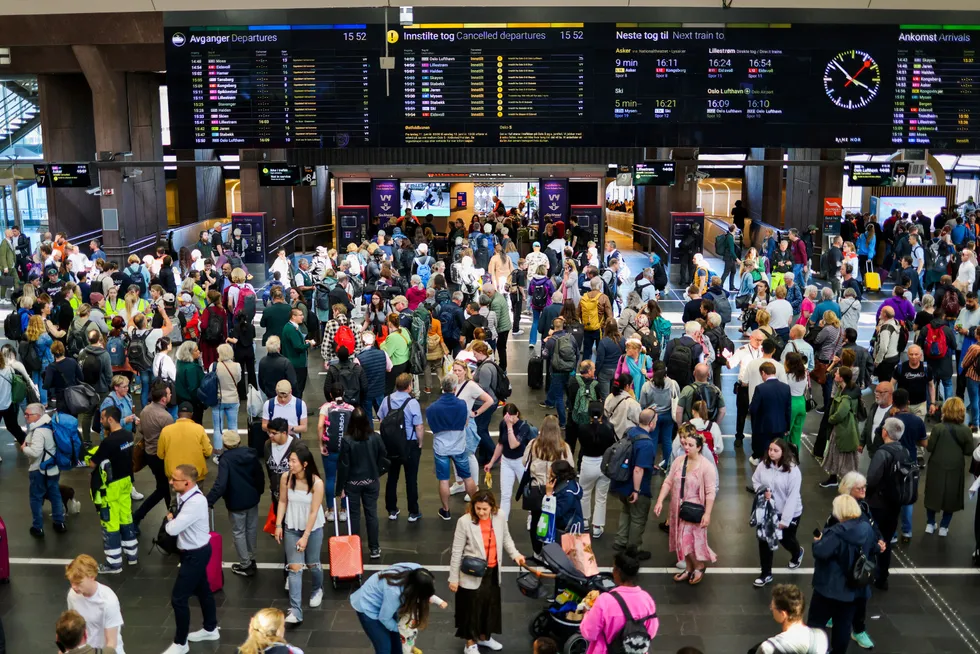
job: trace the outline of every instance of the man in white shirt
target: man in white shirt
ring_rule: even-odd
[[[893,405],[893,384],[889,381],[883,381],[876,386],[874,392],[874,412],[865,423],[860,436],[858,450],[860,454],[867,447],[871,456],[884,444],[881,434],[881,428],[885,420],[891,416]]]
[[[785,343],[789,338],[789,332],[790,326],[794,313],[793,308],[790,302],[786,300],[787,290],[785,286],[781,285],[775,289],[775,299],[771,300],[766,309],[770,315],[770,320],[769,325],[783,341]]]
[[[748,390],[746,373],[749,362],[762,358],[762,344],[765,339],[765,334],[758,330],[751,333],[748,344],[739,348],[733,353],[723,351],[722,356],[727,358],[728,369],[739,367],[739,375],[736,385],[736,409],[737,415],[735,441],[735,448],[741,448],[744,438],[744,428],[750,400]]]
[[[976,276],[976,263],[975,254],[971,250],[964,248],[961,253],[961,263],[959,267],[955,285],[961,292],[965,293],[973,289]]]
[[[75,558],[67,567],[65,576],[72,586],[67,595],[67,605],[69,609],[78,612],[86,621],[86,643],[94,648],[115,648],[116,654],[125,654],[121,632],[124,621],[121,614],[120,602],[112,589],[97,582],[98,564],[94,558],[85,553]]]
[[[773,590],[770,608],[773,618],[781,627],[781,633],[761,643],[756,651],[760,654],[790,653],[797,654],[827,654],[829,645],[826,633],[820,628],[809,628],[803,621],[805,602],[804,595],[797,586],[789,584],[779,584]]]
[[[787,383],[785,368],[774,360],[775,347],[773,343],[767,340],[762,342],[762,357],[751,361],[743,368],[745,377],[745,382],[748,387],[749,401],[751,403],[756,387],[765,381],[762,376],[760,369],[761,365],[767,361],[773,362],[776,369],[775,377],[782,382]],[[740,380],[743,378],[740,373]]]
[[[213,641],[219,640],[220,636],[217,620],[215,600],[208,581],[207,567],[212,555],[210,540],[209,511],[207,500],[197,485],[198,473],[194,465],[178,465],[171,476],[171,485],[178,494],[175,511],[167,514],[166,533],[177,538],[177,546],[180,552],[180,565],[171,600],[176,626],[174,641],[162,654],[189,654],[188,642]],[[203,629],[189,633],[190,615],[188,599],[195,594],[200,602],[203,615]]]
[[[262,428],[267,431],[269,421],[275,418],[283,418],[288,422],[290,435],[299,437],[306,432],[308,427],[307,406],[303,400],[292,395],[292,385],[286,380],[280,380],[276,385],[276,396],[268,400],[262,410]]]

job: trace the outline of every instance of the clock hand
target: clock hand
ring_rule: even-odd
[[[868,87],[855,79],[864,70],[870,67],[870,64],[868,60],[865,60],[862,66],[854,75],[850,77],[848,82],[845,83],[845,87],[852,83],[852,82],[862,86],[867,89]]]
[[[858,81],[853,77],[835,60],[831,62],[846,76],[848,80],[844,86],[848,86],[852,82],[863,87],[867,89],[868,87],[864,84]]]

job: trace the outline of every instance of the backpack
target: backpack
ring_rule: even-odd
[[[214,346],[216,346],[222,343],[223,329],[223,318],[209,308],[208,310],[209,316],[209,323],[203,331],[201,337],[204,343]]]
[[[540,311],[546,308],[548,300],[548,291],[545,278],[540,280],[532,280],[531,285],[531,307],[536,310]]]
[[[633,617],[625,600],[612,590],[609,594],[614,597],[622,610],[625,621],[623,628],[616,634],[608,644],[607,650],[608,654],[645,654],[650,651],[652,639],[645,624],[648,620],[658,618],[656,613],[640,618]]]
[[[220,384],[217,375],[217,363],[214,363],[209,371],[204,375],[197,391],[198,398],[205,406],[212,407],[216,407],[220,402]]]
[[[662,291],[665,289],[668,283],[668,279],[665,264],[661,261],[653,267],[654,273],[654,284],[658,291]]]
[[[693,380],[692,370],[693,350],[691,346],[681,343],[680,339],[674,339],[670,355],[666,364],[666,369],[667,375],[681,386],[686,386],[691,384]]]
[[[582,296],[580,303],[580,307],[584,328],[588,331],[596,331],[602,327],[599,317],[598,307],[599,303],[599,295],[593,296],[587,294]]]
[[[4,333],[7,339],[13,341],[19,341],[23,339],[24,335],[21,318],[19,310],[13,310],[4,320]]]
[[[23,376],[16,372],[12,372],[10,379],[11,391],[11,403],[18,405],[27,398],[28,393],[27,392],[28,384]]]
[[[704,443],[709,448],[714,458],[716,466],[718,462],[718,457],[715,451],[715,444],[713,435],[711,429],[713,425],[713,421],[709,420],[705,430],[696,430],[698,435],[700,435]]]
[[[303,408],[303,404],[300,398],[294,397],[295,401],[294,403],[295,407],[297,424],[301,423]],[[267,402],[268,407],[267,416],[267,420],[272,420],[274,416],[275,406],[275,397]]]
[[[99,361],[99,356],[91,353],[85,353],[85,355],[81,360],[82,378],[84,382],[93,386],[99,383],[101,376],[101,367]]]
[[[770,326],[768,331],[763,331],[766,336],[765,340],[771,343],[775,349],[773,356],[774,360],[780,360],[782,353],[785,348],[785,342]]]
[[[959,315],[961,308],[956,291],[952,290],[948,290],[944,293],[941,305],[944,315],[947,321],[955,320]]]
[[[709,421],[716,421],[720,402],[720,394],[718,389],[709,383],[702,384],[693,384],[694,389],[693,396],[695,401],[704,401],[708,411],[708,417]]]
[[[459,271],[461,265],[458,259],[450,266],[449,273],[449,278],[451,283],[457,286],[461,284],[461,276]]]
[[[143,335],[138,335],[134,334],[126,348],[126,353],[130,366],[137,372],[141,372],[148,369],[152,366],[153,356],[149,351],[146,342],[151,330],[147,330]]]
[[[611,270],[607,269],[603,274],[602,278],[604,283],[604,292],[609,300],[611,305],[615,305],[618,292],[619,277],[617,273]],[[606,279],[606,273],[609,273],[609,280]]]
[[[876,577],[877,571],[877,558],[873,553],[869,555],[862,550],[856,558],[846,581],[847,585],[853,589],[863,589],[870,585]]]
[[[425,256],[427,257],[413,259],[416,266],[416,273],[421,279],[423,286],[427,286],[431,275],[431,257]]]
[[[357,367],[352,362],[348,361],[346,366],[342,368],[338,365],[330,365],[328,379],[330,384],[339,383],[344,389],[343,396],[344,402],[353,405],[360,404],[362,391]]]
[[[492,390],[498,401],[506,401],[510,396],[512,392],[512,387],[506,372],[500,368],[500,366],[494,362],[487,359],[478,365],[477,370],[484,365],[490,365],[494,367],[496,373],[495,380],[495,385]]]
[[[553,348],[550,361],[551,367],[554,372],[569,372],[575,369],[578,359],[578,354],[575,341],[572,335],[568,334],[564,334],[558,337]]]
[[[622,483],[631,481],[633,472],[633,450],[634,440],[650,439],[645,435],[639,435],[634,438],[624,437],[608,448],[603,454],[599,471],[613,482]]]
[[[340,325],[334,337],[334,353],[342,346],[347,348],[348,354],[352,356],[355,354],[356,346],[356,340],[353,332],[349,325]]]
[[[138,266],[134,272],[130,265],[122,271],[122,285],[127,289],[131,286],[138,286],[140,296],[146,295],[147,290],[146,281],[142,274],[142,266]]]
[[[478,241],[478,245],[474,253],[474,261],[475,267],[486,270],[489,265],[489,261],[492,254],[487,244],[487,237],[481,237]]]
[[[586,382],[581,376],[575,376],[579,387],[575,395],[571,418],[573,422],[579,425],[585,425],[589,423],[590,419],[590,414],[589,409],[591,402],[597,401],[597,386],[598,382],[594,379],[590,382]]]
[[[925,343],[925,357],[929,360],[938,360],[943,359],[946,355],[948,346],[943,327],[934,327],[930,324],[927,328]]]
[[[110,357],[111,366],[124,366],[126,361],[126,345],[122,336],[113,336],[108,339],[106,349]]]
[[[727,245],[726,241],[727,233],[722,233],[715,237],[715,252],[716,256],[724,258],[728,254],[727,249]]]
[[[890,476],[891,484],[888,490],[892,500],[899,506],[914,504],[917,500],[920,469],[916,460],[907,456],[901,461],[897,459],[893,461]]]
[[[77,358],[78,354],[88,345],[88,340],[87,335],[92,324],[92,321],[87,321],[83,326],[81,330],[74,329],[70,329],[67,338],[66,356],[70,358]]]
[[[387,450],[389,459],[403,458],[406,454],[407,442],[404,417],[406,404],[413,398],[407,398],[398,408],[392,408],[390,396],[385,399],[388,405],[388,411],[380,423],[380,434]]]
[[[256,312],[256,303],[257,299],[254,290],[248,286],[240,286],[238,297],[233,315],[236,317],[243,314],[250,320],[254,319]]]
[[[50,427],[53,433],[55,448],[54,452],[43,451],[49,458],[43,458],[39,465],[40,471],[47,471],[56,466],[60,471],[67,471],[73,469],[81,459],[82,447],[78,429],[78,422],[76,418],[56,411],[51,417]]]
[[[72,416],[77,416],[83,414],[92,414],[98,409],[100,401],[99,395],[90,384],[83,382],[78,384],[65,388],[63,392],[64,402],[64,412]]]
[[[42,362],[40,356],[37,351],[36,342],[26,341],[21,341],[19,345],[19,358],[28,373],[40,372],[42,368]]]
[[[327,452],[334,453],[340,452],[341,444],[345,436],[352,412],[354,407],[350,406],[345,397],[345,403],[340,405],[333,405],[328,411],[325,417],[325,430],[323,440],[326,446]]]

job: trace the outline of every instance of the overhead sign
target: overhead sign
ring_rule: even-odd
[[[87,188],[91,186],[91,177],[89,171],[89,165],[85,163],[51,163],[47,164],[34,164],[35,181],[40,188]]]
[[[259,168],[259,180],[260,186],[317,186],[316,167],[281,164],[261,164]]]
[[[850,164],[849,186],[904,186],[908,176],[909,162],[896,162],[886,161],[884,162],[854,162]]]
[[[675,184],[675,162],[659,162],[661,163],[641,164],[637,164],[633,174],[633,186],[667,186]]]

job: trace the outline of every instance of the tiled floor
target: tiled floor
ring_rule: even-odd
[[[661,625],[654,652],[673,652],[685,645],[698,647],[707,654],[741,654],[776,630],[768,611],[768,591],[752,588],[758,565],[756,539],[747,522],[752,497],[743,490],[751,475],[746,453],[734,451],[730,437],[721,458],[721,488],[710,530],[710,541],[720,560],[698,587],[674,584],[670,578],[675,558],[667,552],[667,539],[651,518],[643,542],[654,553],[642,577],[642,585],[656,598]],[[912,544],[901,546],[889,592],[876,592],[870,603],[868,629],[880,653],[980,653],[980,605],[975,599],[980,588],[980,571],[971,568],[973,502],[968,500],[967,510],[955,517],[948,539],[923,535],[924,510],[917,506]],[[53,651],[53,624],[65,604],[64,561],[84,551],[100,558],[101,542],[97,516],[84,498],[82,514],[71,517],[67,535],[48,534],[42,542],[28,536],[27,463],[5,431],[0,436],[0,512],[6,522],[13,561],[11,583],[0,587],[0,614],[7,634],[8,650],[15,654]],[[149,549],[152,533],[164,514],[162,504],[148,517],[140,543],[140,564],[101,580],[119,593],[126,622],[123,632],[128,654],[158,654],[169,644],[174,624],[169,599],[177,562]],[[411,559],[433,567],[443,596],[449,598],[445,572],[455,523],[438,520],[438,503],[431,451],[425,451],[419,477],[424,520],[412,525],[405,520],[381,522],[383,565]],[[269,536],[260,535],[258,561],[269,565],[249,580],[226,572],[225,588],[217,597],[222,634],[220,643],[192,645],[191,652],[233,652],[244,641],[248,620],[255,610],[269,605],[288,608],[280,571],[275,569],[282,551]],[[371,651],[348,602],[349,589],[333,590],[328,582],[322,607],[306,610],[305,623],[290,632],[290,642],[311,654],[340,654]],[[519,595],[513,571],[506,573],[504,587],[504,634],[498,637],[508,651],[530,652],[529,621],[545,604]],[[805,510],[801,535],[825,521],[834,492],[816,487],[824,475],[812,457],[804,452],[802,465]],[[508,360],[517,401],[531,422],[539,422],[546,412],[537,405],[544,393],[526,388],[527,334],[512,338]],[[454,638],[453,612],[436,610],[418,645],[427,653],[460,652],[461,642]],[[786,570],[787,554],[776,554],[776,581],[798,583],[809,596],[812,560],[807,553],[803,570]],[[515,509],[509,522],[521,551],[529,551],[525,513]],[[225,508],[218,506],[217,529],[225,534],[224,564],[236,561]],[[724,377],[722,386],[731,408],[721,425],[724,435],[734,434],[733,375]],[[314,407],[322,401],[322,377],[312,376],[305,400]],[[601,566],[611,565],[611,534],[594,543]],[[86,470],[65,473],[63,480],[84,494],[88,480]],[[877,302],[868,302],[862,319],[861,342],[867,343]],[[676,324],[683,305],[674,297],[663,305]],[[146,494],[153,488],[148,471],[137,475],[136,486]],[[614,502],[606,526],[613,530],[620,513]],[[454,514],[462,512],[463,502],[459,495],[450,501]],[[808,416],[807,431],[815,432],[819,416]],[[192,629],[199,626],[200,615],[192,603]],[[203,485],[213,482],[214,470]]]

